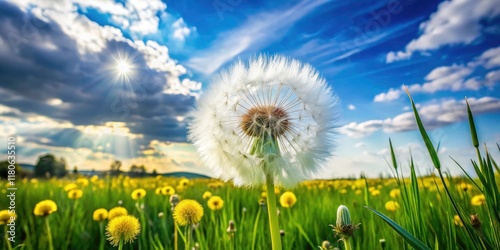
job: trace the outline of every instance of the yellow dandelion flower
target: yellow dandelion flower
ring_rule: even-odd
[[[74,183],[70,183],[68,184],[64,187],[65,192],[66,191],[67,192],[74,189],[76,189],[79,187]]]
[[[374,189],[376,190],[371,191],[371,195],[373,196],[377,196],[380,195],[381,191],[380,193],[380,190]]]
[[[85,178],[78,178],[77,181],[77,183],[83,187],[84,187],[88,186],[89,182],[89,180]]]
[[[261,198],[267,198],[267,191],[266,193],[265,191],[261,193]]]
[[[108,218],[108,211],[106,209],[102,208],[98,209],[96,209],[93,213],[93,219],[96,221],[102,221]]]
[[[164,195],[171,195],[175,194],[175,189],[171,186],[166,186],[161,189],[161,193]]]
[[[118,207],[113,208],[110,210],[109,211],[108,215],[108,219],[111,220],[118,217],[126,215],[128,215],[128,211],[123,207],[118,206]]]
[[[203,215],[203,208],[197,201],[189,199],[185,199],[178,203],[174,210],[173,215],[174,218],[177,223],[182,226],[188,225],[192,225],[199,222],[201,219]]]
[[[162,187],[159,187],[155,189],[155,194],[157,195],[161,195],[161,193]]]
[[[341,189],[340,192],[342,194],[346,194],[347,192],[347,190],[345,189]]]
[[[137,200],[144,198],[146,195],[146,190],[145,190],[141,188],[142,189],[137,189],[133,191],[131,195],[132,199]]]
[[[207,203],[209,208],[214,211],[222,209],[223,207],[224,202],[221,197],[217,196],[211,196]]]
[[[486,204],[486,200],[484,195],[482,193],[481,195],[477,195],[472,197],[471,202],[472,205],[476,206],[480,206],[484,204]]]
[[[390,197],[395,199],[399,197],[400,197],[401,193],[400,189],[392,189],[390,192]]]
[[[205,191],[202,196],[203,199],[207,199],[211,197],[212,197],[212,193],[208,191]]]
[[[369,187],[369,192],[372,192],[377,189],[374,187]]]
[[[15,213],[10,213],[9,210],[4,210],[0,211],[0,225],[2,225],[10,223],[11,221],[15,221],[15,220],[17,217]]]
[[[385,203],[385,206],[386,210],[393,212],[397,210],[400,206],[398,202],[394,201],[389,201]]]
[[[471,186],[473,185],[464,182],[460,183],[457,187],[458,189],[463,191],[466,192],[469,190],[470,190],[474,187]]]
[[[464,226],[459,216],[458,215],[454,215],[453,220],[455,225],[458,226],[462,227]]]
[[[97,175],[93,175],[90,179],[91,182],[94,183],[98,181],[99,177]]]
[[[188,180],[190,179],[184,178],[180,180],[179,185],[180,186],[184,186],[185,188],[188,184],[189,186],[190,181]]]
[[[288,192],[284,192],[280,197],[280,200],[279,200],[282,207],[287,208],[292,207],[297,201],[297,199],[294,193],[287,191]]]
[[[57,211],[57,206],[55,202],[51,200],[45,200],[36,204],[34,211],[34,215],[37,216],[47,216],[56,211]]]
[[[136,217],[129,215],[125,215],[109,221],[106,228],[106,234],[107,238],[113,246],[118,246],[121,240],[125,243],[132,243],[137,236],[140,232],[141,226],[138,219]]]
[[[355,191],[355,194],[358,195],[362,194],[362,190],[359,189]]]
[[[83,191],[79,189],[73,189],[68,192],[68,197],[71,199],[78,199],[82,197],[83,195]]]

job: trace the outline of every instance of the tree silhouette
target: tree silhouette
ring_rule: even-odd
[[[67,173],[66,166],[66,162],[64,158],[56,158],[54,155],[50,154],[45,154],[47,155],[40,156],[34,168],[34,176],[37,177],[49,177],[53,176],[58,177],[62,177],[66,175]]]
[[[118,160],[116,160],[111,164],[110,169],[110,173],[113,175],[117,175],[121,172],[122,162]]]

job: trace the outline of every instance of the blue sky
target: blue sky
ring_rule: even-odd
[[[121,159],[126,169],[132,164],[145,164],[149,170],[156,169],[160,172],[185,171],[210,174],[186,137],[191,111],[197,99],[210,84],[212,76],[238,59],[245,60],[256,54],[282,54],[314,65],[341,99],[338,144],[335,156],[318,178],[357,176],[362,172],[371,176],[391,172],[385,161],[388,157],[388,139],[392,138],[400,162],[405,165],[412,153],[422,175],[433,170],[415,126],[403,85],[409,88],[434,141],[441,143],[441,155],[446,166],[453,174],[460,171],[447,156],[452,156],[470,170],[468,158],[474,158],[466,120],[464,97],[467,97],[476,116],[480,139],[491,148],[500,141],[500,88],[500,6],[493,0],[424,1],[420,0],[362,1],[225,1],[98,0],[94,1],[73,0],[57,1],[27,0],[9,0],[0,2],[0,139],[15,135],[18,140],[18,161],[34,164],[39,155],[50,152],[65,158],[71,167],[76,165],[81,169],[108,169],[112,160]],[[490,150],[498,157],[498,150]]]

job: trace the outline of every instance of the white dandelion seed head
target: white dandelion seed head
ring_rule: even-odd
[[[232,180],[236,186],[258,186],[265,182],[265,173],[261,165],[261,161],[267,161],[267,173],[274,177],[274,184],[290,187],[318,172],[332,155],[338,118],[338,98],[317,71],[307,64],[280,56],[267,57],[262,55],[250,60],[248,65],[241,61],[237,62],[228,70],[216,76],[210,87],[198,101],[190,129],[189,137],[197,149],[202,159],[216,176],[226,181]],[[280,153],[270,158],[260,157],[250,152],[256,138],[266,133],[276,139]]]

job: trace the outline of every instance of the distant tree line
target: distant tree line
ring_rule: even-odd
[[[61,157],[59,158],[49,153],[39,157],[33,169],[32,177],[43,178],[48,178],[55,177],[59,178],[68,175],[67,164],[66,160]],[[111,175],[117,175],[121,174],[126,173],[131,176],[135,176],[137,177],[149,175],[158,175],[158,174],[155,168],[151,173],[152,174],[147,173],[146,167],[144,165],[140,165],[132,164],[128,172],[122,171],[122,162],[118,160],[115,160],[111,163],[109,171],[106,172]],[[9,165],[8,161],[2,161],[0,164],[0,179],[8,179],[8,167]],[[16,176],[24,177],[28,174],[16,163]],[[75,175],[79,175],[78,167],[74,166],[72,173]]]

